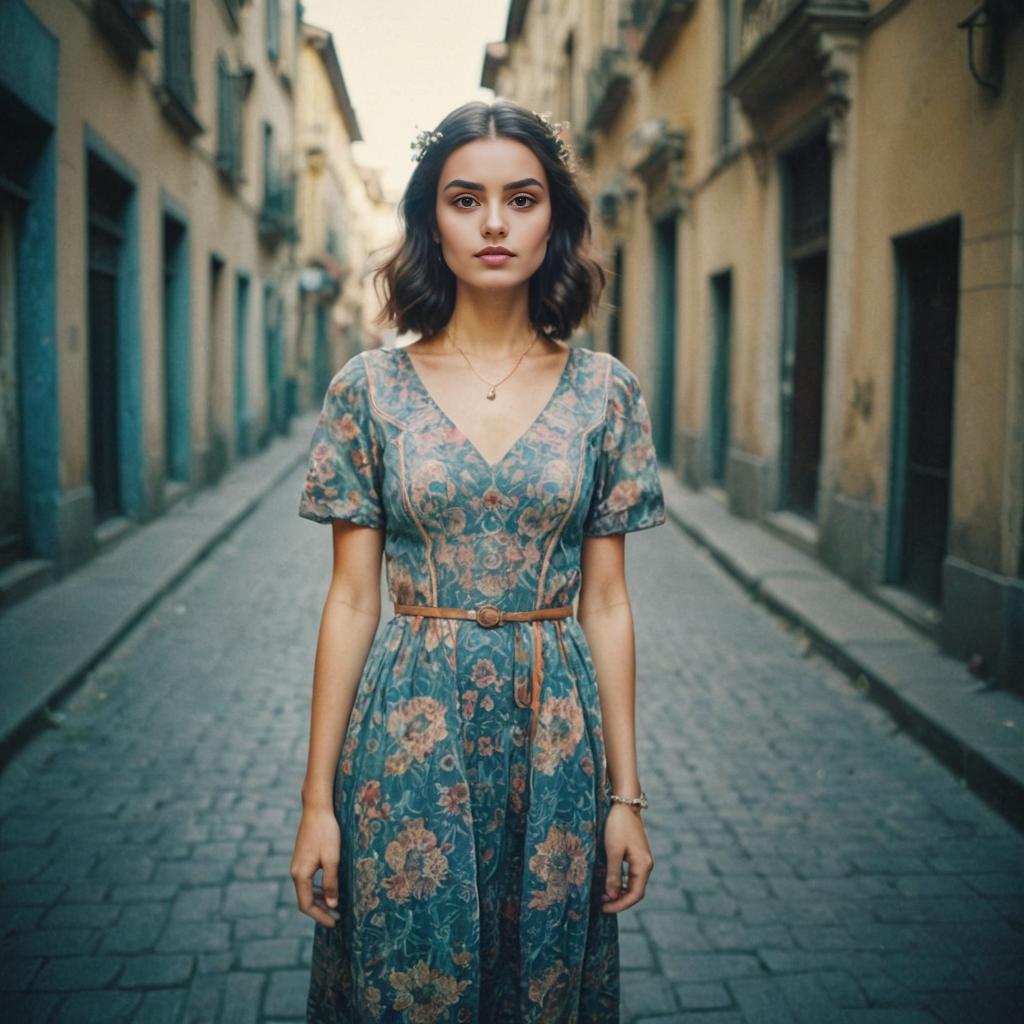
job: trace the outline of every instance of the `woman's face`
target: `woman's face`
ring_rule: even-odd
[[[504,137],[476,139],[457,148],[445,159],[438,181],[435,211],[443,258],[460,282],[483,288],[507,288],[527,282],[543,262],[551,229],[551,207],[547,177],[540,160],[527,145]],[[490,246],[505,248],[511,255],[489,259],[480,252]]]

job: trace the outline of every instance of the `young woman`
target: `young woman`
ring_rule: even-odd
[[[624,534],[666,521],[647,409],[635,374],[613,356],[564,343],[596,306],[605,275],[589,255],[589,210],[566,146],[545,116],[500,100],[465,104],[419,138],[419,159],[400,205],[405,235],[375,278],[384,301],[381,320],[420,337],[408,347],[365,351],[347,360],[328,387],[313,443],[299,515],[333,526],[333,573],[323,611],[315,662],[309,754],[291,873],[300,909],[316,921],[307,1012],[309,1022],[504,1024],[619,1021],[617,913],[641,900],[654,861],[644,828],[634,729],[635,647],[624,569]],[[385,552],[388,590],[395,612],[379,632],[381,557]]]

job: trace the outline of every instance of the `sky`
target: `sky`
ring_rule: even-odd
[[[380,168],[386,191],[397,200],[413,168],[411,143],[421,129],[433,129],[446,113],[470,99],[493,100],[493,91],[480,87],[485,43],[502,39],[510,0],[303,0],[304,21],[331,30],[347,88],[364,141],[354,144],[353,154],[358,163]]]

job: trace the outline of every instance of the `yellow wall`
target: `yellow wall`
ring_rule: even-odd
[[[261,9],[251,6],[242,9],[242,33],[233,33],[219,3],[193,3],[193,76],[196,86],[196,115],[206,130],[188,144],[160,111],[153,89],[160,76],[159,50],[143,54],[136,71],[127,71],[102,33],[82,6],[61,0],[28,0],[33,13],[58,38],[60,46],[57,298],[61,424],[61,485],[65,490],[88,483],[86,212],[85,124],[89,125],[137,174],[143,379],[142,407],[149,493],[160,491],[164,474],[164,393],[162,356],[162,198],[165,194],[187,215],[190,238],[192,334],[191,355],[192,447],[200,457],[208,442],[207,409],[214,409],[220,429],[230,436],[233,399],[230,351],[221,352],[212,363],[222,371],[210,397],[207,393],[208,282],[210,253],[215,251],[226,259],[223,279],[228,295],[220,310],[222,339],[230,346],[235,270],[243,269],[251,273],[249,383],[252,410],[258,421],[267,414],[262,372],[260,296],[263,279],[285,283],[287,247],[270,254],[256,242],[256,225],[262,193],[262,119],[272,120],[281,152],[291,153],[291,98],[266,58]],[[216,148],[216,54],[224,51],[233,70],[243,56],[257,68],[252,91],[244,106],[243,150],[245,182],[237,194],[221,181],[213,161]],[[294,20],[290,3],[282,3],[282,37],[286,39]]]

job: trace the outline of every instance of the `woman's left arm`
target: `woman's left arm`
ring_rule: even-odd
[[[597,676],[608,773],[613,793],[629,798],[641,796],[637,762],[635,724],[635,688],[636,666],[634,627],[625,574],[625,533],[584,537],[581,560],[581,581],[577,617],[586,636]],[[654,860],[639,808],[615,802],[609,811],[605,832],[605,846],[609,860],[603,910],[616,913],[642,900]],[[629,862],[628,889],[620,889],[622,860]]]

